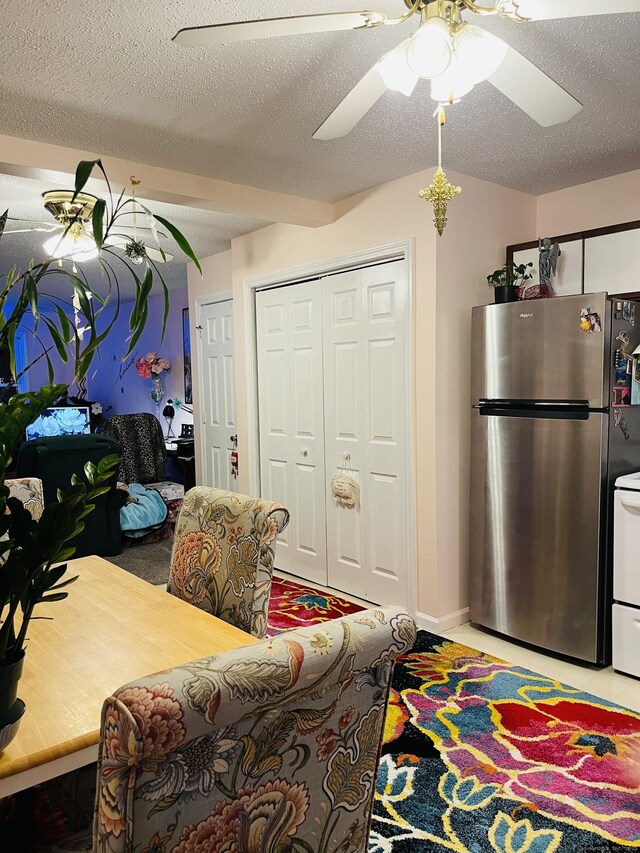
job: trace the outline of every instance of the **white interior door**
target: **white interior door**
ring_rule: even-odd
[[[232,300],[203,304],[200,314],[201,338],[201,354],[200,363],[202,372],[201,387],[203,392],[201,401],[203,441],[203,485],[237,492],[236,478],[231,475],[231,451],[236,448],[231,438],[236,436],[236,423]]]
[[[291,523],[278,539],[277,566],[281,569],[324,586],[327,581],[325,498],[322,338],[322,300],[318,282],[257,292],[256,299],[261,486],[262,497],[280,502],[290,510]]]
[[[405,379],[406,355],[404,339],[407,290],[406,264],[403,260],[327,277],[322,280],[324,328],[325,447],[327,465],[327,525],[328,585],[374,602],[407,606],[408,587],[406,403]],[[333,497],[330,485],[332,477],[348,463],[354,471],[352,475],[360,484],[360,506],[353,509],[340,507]]]

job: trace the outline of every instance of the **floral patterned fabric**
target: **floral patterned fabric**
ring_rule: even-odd
[[[197,487],[186,493],[176,527],[168,588],[169,592],[258,637],[263,637],[266,632],[276,537],[288,524],[290,513],[281,505],[235,493],[203,487]]]
[[[42,514],[44,507],[43,484],[41,479],[33,477],[24,477],[26,478],[8,479],[4,482],[9,489],[9,496],[18,499],[30,513],[34,520],[39,520]]]
[[[274,636],[288,630],[317,625],[330,619],[339,618],[363,610],[364,608],[335,594],[322,591],[281,578],[275,577],[271,588],[267,636]]]
[[[394,607],[363,612],[268,639],[254,645],[198,661],[128,684],[104,703],[94,825],[94,853],[330,853],[364,853],[367,847],[375,777],[381,746],[386,704],[395,659],[413,646],[416,632],[412,618]]]
[[[369,853],[432,853],[437,850],[475,853],[607,853],[640,848],[640,715],[613,703],[447,639],[420,630],[412,652],[397,661],[385,726],[385,742],[376,784],[377,789]]]
[[[32,477],[24,477],[26,478],[9,479],[5,480],[5,484],[9,490],[9,497],[18,499],[29,512],[34,520],[39,520],[43,512],[44,506],[43,484],[41,479]],[[6,562],[6,554],[0,555],[0,567]],[[9,537],[7,532],[0,537],[0,541],[6,540]],[[5,512],[9,513],[10,509],[6,507]]]
[[[117,479],[128,484],[136,482],[142,484],[163,481],[165,477],[166,450],[161,424],[152,413],[137,413],[135,414],[115,415],[109,418],[102,427],[102,433],[116,439],[121,447],[121,461]]]

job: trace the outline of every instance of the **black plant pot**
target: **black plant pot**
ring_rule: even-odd
[[[13,721],[18,689],[18,685],[22,674],[25,653],[23,649],[19,658],[15,663],[8,665],[0,665],[0,728]]]
[[[516,288],[512,285],[506,285],[502,286],[498,286],[494,287],[495,295],[495,304],[503,304],[518,301],[518,298]]]

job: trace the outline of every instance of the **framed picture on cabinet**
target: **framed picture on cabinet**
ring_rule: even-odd
[[[191,349],[189,319],[189,308],[184,308],[182,312],[183,342],[184,374],[184,400],[186,404],[193,404],[192,387],[192,374]]]

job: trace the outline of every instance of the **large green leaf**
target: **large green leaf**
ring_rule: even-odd
[[[164,226],[170,233],[182,251],[193,262],[202,276],[202,269],[197,257],[185,236],[170,222],[160,215],[154,214],[154,218]]]
[[[104,218],[106,210],[106,203],[104,199],[98,199],[95,204],[92,216],[92,227],[94,240],[98,249],[102,249],[104,238]]]

